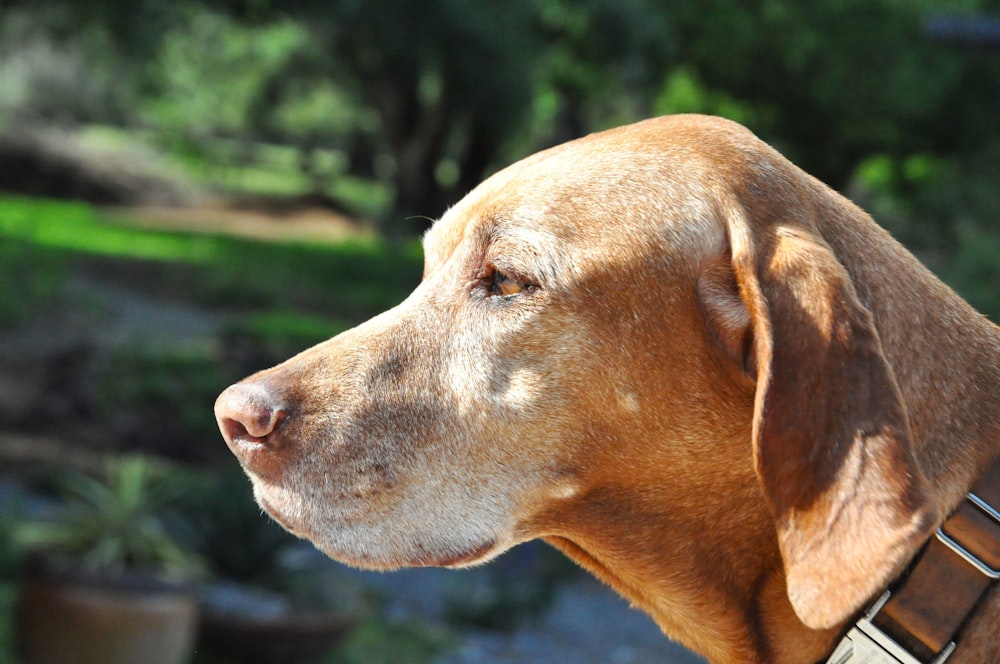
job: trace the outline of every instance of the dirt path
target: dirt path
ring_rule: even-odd
[[[254,201],[217,201],[189,207],[166,207],[150,206],[110,208],[110,212],[117,221],[144,228],[188,232],[218,233],[247,238],[275,241],[292,240],[317,241],[339,241],[360,237],[373,237],[375,233],[371,224],[360,221],[346,214],[301,200],[281,201],[271,199],[258,201],[259,205],[253,206]]]

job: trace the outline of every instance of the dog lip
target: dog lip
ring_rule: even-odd
[[[220,420],[219,425],[222,430],[224,439],[231,452],[245,465],[252,464],[254,457],[273,448],[273,442],[266,437],[256,436],[249,433],[243,424],[235,420]]]
[[[280,482],[289,459],[288,451],[280,449],[274,442],[271,437],[263,438],[253,437],[249,433],[226,438],[227,445],[242,467],[247,471],[267,482]]]

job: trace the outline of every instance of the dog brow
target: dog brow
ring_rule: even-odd
[[[510,227],[497,225],[490,232],[491,244],[498,248],[505,256],[518,263],[520,267],[530,271],[535,277],[546,284],[551,284],[559,280],[560,276],[565,273],[565,250],[560,251],[558,238],[551,233],[540,228],[521,226]]]

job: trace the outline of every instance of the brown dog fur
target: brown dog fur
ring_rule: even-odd
[[[1000,331],[949,290],[857,207],[799,169],[739,125],[715,118],[675,115],[596,134],[532,156],[494,175],[444,215],[427,234],[425,279],[400,306],[225,391],[216,405],[222,431],[253,482],[257,499],[277,521],[340,561],[367,568],[477,564],[526,539],[545,538],[651,615],[665,633],[715,662],[813,662],[828,654],[846,623],[897,575],[1000,450]],[[1000,662],[1000,594],[995,587],[965,632],[952,662]]]

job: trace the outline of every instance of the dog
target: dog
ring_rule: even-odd
[[[437,221],[424,236],[425,266],[421,284],[397,307],[223,391],[215,406],[221,432],[252,481],[256,500],[276,521],[338,561],[368,569],[477,565],[526,540],[542,537],[653,617],[665,634],[715,662],[813,662],[827,658],[851,623],[905,568],[1000,452],[1000,330],[965,303],[856,206],[807,174],[741,126],[718,118],[682,115],[658,118],[588,136],[535,154],[489,177]],[[995,583],[964,628],[952,662],[1000,662],[1000,596]]]

